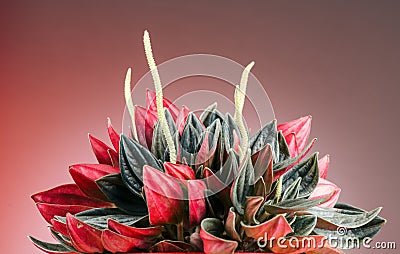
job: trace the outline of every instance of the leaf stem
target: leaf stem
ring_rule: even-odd
[[[177,224],[177,237],[178,241],[184,241],[184,234],[183,221]]]

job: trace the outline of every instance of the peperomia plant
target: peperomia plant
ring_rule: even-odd
[[[144,35],[145,51],[155,86],[155,92],[147,90],[146,107],[134,106],[130,94],[130,68],[127,74],[125,84],[125,97],[132,120],[132,133],[128,135],[118,134],[108,120],[108,131],[112,148],[89,134],[89,139],[94,153],[99,163],[71,165],[69,171],[75,183],[62,185],[32,196],[41,214],[50,225],[50,232],[59,243],[47,243],[31,237],[32,242],[43,251],[49,253],[120,253],[143,252],[194,252],[217,253],[250,252],[291,253],[342,253],[341,249],[355,248],[357,240],[361,241],[376,234],[386,221],[378,215],[382,208],[366,211],[347,204],[337,203],[340,191],[337,186],[326,179],[329,163],[329,156],[318,158],[318,152],[306,157],[315,142],[315,138],[308,143],[311,125],[311,116],[306,116],[290,122],[279,124],[274,120],[264,126],[250,137],[242,116],[248,76],[255,62],[251,62],[244,70],[241,80],[235,91],[235,115],[219,113],[216,104],[207,107],[199,117],[185,107],[179,108],[163,97],[160,77],[153,56],[148,31]],[[335,245],[328,241],[331,236],[340,239]],[[305,240],[314,244],[292,245]],[[345,235],[337,229],[346,229]]]

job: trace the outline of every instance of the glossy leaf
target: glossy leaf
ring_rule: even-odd
[[[286,236],[288,234],[293,232],[292,229],[287,221],[283,215],[279,215],[275,217],[260,224],[256,225],[247,225],[242,222],[241,221],[241,225],[244,231],[247,236],[257,240],[261,237],[264,238],[267,236],[267,240],[270,240],[271,238],[276,239]]]
[[[69,167],[69,172],[72,177],[74,181],[79,187],[82,191],[84,193],[88,196],[103,200],[108,201],[106,197],[102,192],[97,185],[95,181],[100,178],[106,175],[110,174],[119,173],[119,169],[112,166],[101,164],[76,164]]]
[[[143,169],[144,189],[149,212],[149,220],[152,225],[177,224],[182,221],[183,217],[184,195],[181,187],[175,178],[169,176],[150,166],[145,165]]]
[[[64,216],[68,213],[74,214],[87,210],[92,209],[92,207],[79,205],[63,205],[55,204],[37,203],[36,205],[39,211],[45,220],[49,223],[51,223],[51,219],[52,219],[56,216]]]
[[[240,219],[239,215],[236,214],[233,207],[231,207],[228,212],[228,214],[225,223],[225,230],[227,234],[230,238],[240,242],[241,241],[241,237],[239,233],[240,232],[239,228],[240,224]]]
[[[220,237],[224,231],[224,227],[222,223],[219,219],[211,218],[207,218],[202,221],[201,225],[200,236],[203,242],[204,253],[209,254],[230,254],[234,252],[238,245],[236,241],[227,240]]]
[[[151,252],[162,253],[167,252],[171,252],[175,253],[180,252],[188,252],[192,250],[192,246],[184,242],[178,241],[164,240],[162,241],[161,241],[152,246],[149,250]]]
[[[313,139],[307,146],[307,147],[298,154],[298,156],[291,158],[278,162],[273,165],[274,175],[274,180],[278,179],[278,178],[289,170],[305,157],[305,156],[311,149],[315,143],[317,139]]]
[[[120,136],[115,130],[112,125],[111,122],[110,118],[108,118],[108,129],[107,127],[109,137],[112,144],[116,152],[119,153],[119,150]]]
[[[153,226],[142,228],[131,226],[130,226],[123,224],[109,218],[108,223],[108,228],[120,234],[131,238],[142,239],[146,239],[148,240],[155,239],[161,236],[161,232],[163,231],[163,227],[161,226],[157,226],[153,227]]]
[[[67,214],[66,217],[67,227],[71,241],[74,247],[78,250],[82,252],[93,253],[101,253],[104,249],[102,244],[101,237],[102,231],[91,226],[77,219],[71,214]]]
[[[368,223],[374,219],[380,212],[382,208],[380,207],[368,212],[360,212],[343,209],[333,208],[324,208],[314,207],[307,210],[306,212],[314,215],[318,217],[318,228],[325,228],[335,230],[337,227],[354,228],[360,227]]]
[[[282,185],[284,191],[295,181],[300,177],[302,179],[300,184],[298,197],[306,197],[312,193],[317,185],[319,180],[318,161],[318,154],[316,153],[308,159],[298,164],[284,174],[283,176]]]
[[[298,199],[286,200],[285,200],[275,204],[265,204],[263,208],[265,212],[267,212],[270,214],[279,214],[293,212],[305,210],[315,206],[318,205],[324,201],[324,199],[316,199],[312,200],[301,198],[296,198]]]
[[[233,184],[231,188],[231,197],[232,203],[236,210],[240,215],[243,215],[247,196],[251,196],[253,192],[254,188],[254,169],[251,162],[249,152],[246,156],[239,167],[239,173],[235,180],[234,180]]]
[[[111,174],[103,177],[97,180],[96,182],[99,187],[106,197],[122,210],[132,214],[139,215],[145,215],[148,213],[146,204],[142,196],[138,196],[129,191],[129,190],[123,182],[122,178],[120,173],[116,174]]]
[[[135,106],[135,120],[136,130],[138,138],[138,142],[143,146],[147,148],[151,148],[151,146],[153,131],[155,125],[158,119],[157,115],[150,111],[145,108],[139,106]]]
[[[251,149],[251,154],[253,154],[259,151],[268,144],[270,144],[272,150],[273,158],[274,162],[278,160],[279,158],[279,148],[277,132],[276,120],[274,120],[267,124],[255,133],[249,140],[249,146]]]
[[[327,175],[330,162],[330,158],[329,155],[325,155],[325,156],[320,159],[319,159],[318,163],[319,173],[319,177],[325,179]]]
[[[222,123],[222,129],[224,148],[225,146],[226,151],[228,151],[231,149],[236,150],[234,151],[238,152],[235,148],[239,146],[241,142],[241,138],[239,129],[235,121],[232,116],[228,113],[225,116],[224,120]]]
[[[222,122],[224,120],[224,116],[217,110],[217,103],[215,102],[209,106],[202,112],[200,116],[200,120],[203,124],[206,127],[210,126],[212,123],[218,119]]]
[[[334,230],[315,228],[314,232],[322,236],[329,237],[333,239],[339,239],[335,244],[338,248],[343,249],[351,249],[357,247],[357,241],[354,241],[355,238],[359,239],[361,243],[364,238],[368,237],[372,238],[376,234],[377,234],[382,227],[386,222],[386,220],[378,216],[372,220],[368,223],[360,227],[354,228],[350,228],[345,231],[345,234],[341,231],[338,232],[337,228]]]
[[[258,196],[254,197],[247,197],[246,199],[245,210],[245,214],[244,214],[246,222],[250,225],[253,224],[259,224],[259,222],[256,218],[256,216],[258,213],[258,212],[264,201],[264,197]]]
[[[90,198],[85,195],[76,184],[64,184],[42,192],[32,195],[31,198],[37,203],[43,203],[65,205],[77,205],[89,207],[109,207],[113,205],[108,202],[106,202]]]
[[[186,182],[188,194],[189,210],[189,222],[191,226],[199,225],[203,218],[205,218],[206,214],[206,201],[204,195],[206,187],[206,185],[203,181],[199,180],[190,180]]]
[[[280,162],[290,158],[293,157],[297,156],[296,154],[295,156],[289,151],[291,151],[289,147],[287,142],[286,142],[285,138],[282,133],[282,131],[278,131],[278,135],[279,153],[279,160]]]
[[[112,148],[111,148],[103,142],[96,138],[90,134],[89,135],[89,140],[92,147],[92,149],[99,163],[102,164],[112,165],[112,162],[110,157],[108,153],[108,150],[112,150]]]
[[[127,186],[133,193],[137,195],[141,195],[141,189],[143,185],[143,166],[148,165],[159,170],[163,170],[162,169],[157,160],[147,149],[135,141],[123,135],[121,136],[120,155],[120,159],[121,175],[124,182]]]
[[[303,178],[299,177],[287,187],[283,193],[282,198],[282,200],[289,200],[298,198],[299,194],[300,187],[301,181],[301,179]]]
[[[106,250],[111,252],[114,253],[124,253],[132,251],[140,244],[145,245],[145,242],[141,240],[129,238],[129,237],[121,235],[110,230],[106,229],[102,232],[101,238],[102,242],[102,244]],[[146,248],[152,244],[148,244],[148,246],[143,246]]]
[[[183,106],[180,111],[177,117],[176,122],[176,126],[179,132],[179,135],[182,135],[183,130],[186,122],[187,120],[188,115],[190,111],[186,106]]]
[[[36,247],[43,251],[47,253],[54,254],[73,254],[76,253],[72,251],[67,248],[61,244],[57,244],[44,242],[37,239],[33,237],[29,236],[29,238]]]
[[[326,201],[325,201],[318,206],[320,207],[334,207],[334,206],[338,200],[341,190],[341,189],[331,182],[322,178],[320,178],[318,183],[316,187],[309,197],[309,199],[322,198],[326,198]]]
[[[296,216],[296,218],[292,224],[291,225],[292,230],[293,228],[293,233],[289,234],[292,236],[306,236],[310,234],[313,230],[315,227],[317,223],[317,217],[314,215],[304,215],[302,216]]]
[[[300,151],[304,149],[306,145],[306,143],[310,135],[311,127],[311,122],[312,118],[309,114],[309,116],[302,117],[298,119],[278,125],[277,129],[281,131],[282,131],[283,135],[285,136],[291,133],[295,133],[298,146]]]
[[[195,180],[196,178],[195,173],[192,168],[186,165],[181,164],[177,164],[169,162],[165,162],[167,163],[164,163],[164,168],[166,173],[171,176],[181,180]]]

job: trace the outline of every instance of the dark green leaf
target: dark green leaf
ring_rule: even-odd
[[[226,151],[229,151],[230,149],[234,149],[234,141],[235,143],[234,136],[234,132],[236,133],[240,143],[241,138],[239,129],[235,121],[229,113],[227,113],[222,124],[222,129],[224,144]]]
[[[78,252],[73,246],[64,239],[64,236],[63,236],[50,227],[50,230],[53,237],[62,245],[67,249],[73,252]],[[69,241],[71,240],[69,239],[68,239]]]
[[[366,237],[372,238],[376,234],[377,234],[382,227],[386,222],[386,220],[378,216],[373,219],[373,220],[366,224],[360,227],[348,229],[340,227],[334,230],[314,228],[314,232],[320,235],[322,235],[334,240],[337,239],[337,242],[333,241],[332,243],[341,249],[350,249],[358,247],[357,243],[361,244],[363,239],[368,238]]]
[[[131,192],[137,195],[141,195],[141,189],[143,185],[143,165],[149,165],[161,171],[162,169],[157,160],[154,156],[149,150],[138,143],[138,142],[123,135],[121,135],[120,148],[120,163],[121,173],[122,179]]]
[[[130,214],[139,215],[145,215],[148,213],[146,204],[142,196],[138,196],[129,191],[129,190],[123,182],[122,178],[120,173],[116,174],[113,174],[105,176],[97,180],[96,182],[99,187],[106,197],[118,207],[122,210]]]
[[[40,249],[46,252],[51,253],[69,253],[72,251],[70,250],[61,244],[56,244],[44,242],[37,239],[33,237],[29,236],[29,238],[33,243],[35,245]]]
[[[282,188],[284,191],[295,181],[296,181],[300,176],[301,180],[298,197],[306,197],[310,195],[313,191],[317,185],[319,180],[318,159],[318,153],[315,154],[305,161],[301,162],[288,171],[283,175],[283,182]]]
[[[165,151],[167,146],[165,138],[159,121],[158,120],[154,127],[153,134],[152,145],[151,150],[157,159],[165,160],[164,155],[165,157]],[[164,110],[166,119],[171,135],[174,136],[177,131],[177,128],[169,110],[165,108]]]
[[[299,176],[293,183],[289,185],[285,191],[284,191],[282,196],[282,200],[289,200],[298,198],[300,187],[301,182],[301,178]]]
[[[200,120],[203,124],[206,127],[210,126],[214,121],[218,119],[222,122],[224,119],[223,115],[217,110],[217,104],[216,102],[212,104],[205,109],[200,116]]]
[[[249,152],[248,154],[247,152],[246,157],[242,163],[239,167],[239,173],[232,185],[231,198],[233,205],[238,213],[243,216],[247,196],[251,196],[253,192],[254,186],[254,169],[252,165]]]
[[[277,125],[276,120],[274,120],[267,124],[259,130],[250,138],[249,142],[249,146],[251,149],[251,154],[253,154],[259,151],[268,144],[270,144],[272,149],[273,157],[274,162],[277,162],[279,157],[279,148],[277,132]]]
[[[381,210],[381,207],[375,209],[369,212],[361,212],[335,208],[326,208],[315,207],[306,211],[317,216],[319,220],[319,227],[327,223],[328,225],[331,224],[335,225],[337,227],[356,228],[364,225],[368,223],[374,219],[378,215]]]
[[[270,214],[278,214],[292,212],[300,211],[305,210],[318,205],[325,201],[326,200],[325,198],[309,200],[310,199],[300,198],[296,198],[298,199],[286,200],[285,200],[275,204],[265,204],[264,207],[264,211]]]
[[[187,153],[193,154],[197,152],[200,146],[199,144],[200,142],[200,132],[191,124],[189,123],[185,125],[180,142],[184,151]]]
[[[290,159],[290,153],[289,148],[285,139],[282,133],[282,131],[279,131],[278,134],[279,152],[279,162],[281,162],[285,160]]]
[[[296,157],[286,159],[282,161],[276,162],[273,167],[274,173],[278,173],[289,169],[290,167],[291,166],[305,156],[305,154],[307,154],[312,147],[316,141],[316,139],[313,139],[307,146],[304,150],[299,153]]]
[[[127,214],[119,209],[115,208],[96,208],[79,213],[75,214],[75,217],[83,222],[88,224],[99,229],[106,229],[108,225],[107,222],[108,219],[112,219],[122,224],[131,225],[135,223],[139,220],[145,216],[139,215],[131,215]],[[66,223],[65,217],[56,216],[57,220]]]
[[[313,215],[306,215],[302,216],[296,216],[294,222],[290,224],[292,229],[293,229],[293,233],[289,234],[292,236],[306,236],[310,234],[313,230],[315,228],[317,221],[317,217]]]

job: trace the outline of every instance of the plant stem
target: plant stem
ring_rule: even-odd
[[[183,221],[177,224],[177,237],[178,241],[184,241],[184,236]]]

